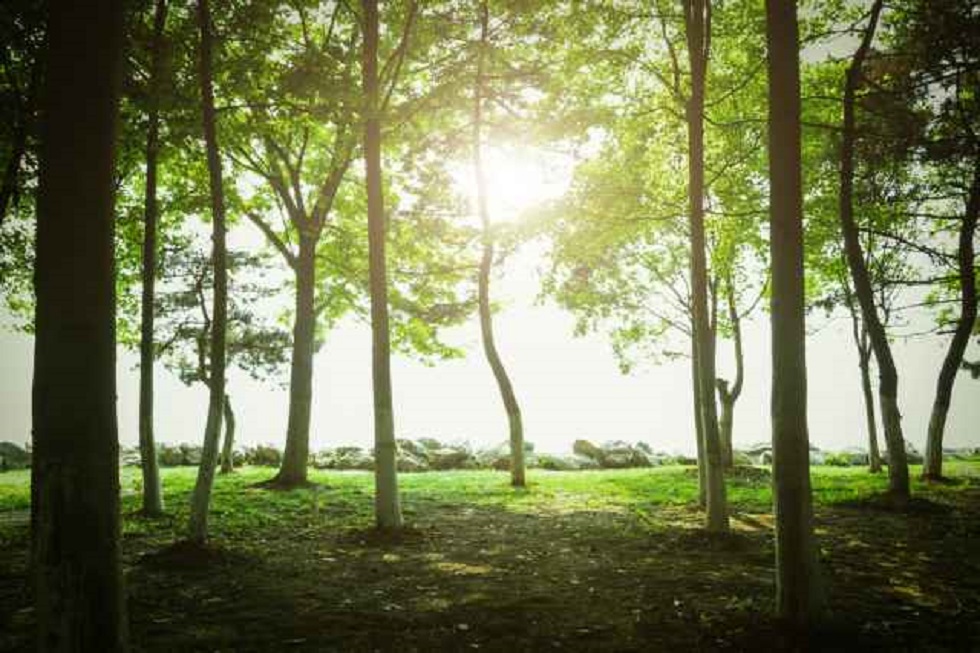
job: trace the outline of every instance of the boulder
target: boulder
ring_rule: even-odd
[[[573,448],[573,452],[578,455],[585,457],[598,462],[601,455],[601,449],[590,441],[582,439],[574,441]]]
[[[416,472],[427,471],[429,467],[427,460],[422,456],[406,451],[399,451],[397,458],[397,470],[400,472]]]
[[[202,447],[195,445],[180,444],[179,446],[182,456],[182,465],[196,466],[200,464],[202,453]]]
[[[138,447],[120,447],[119,452],[119,463],[121,467],[137,467],[141,465],[142,457]]]
[[[21,469],[30,467],[31,455],[29,451],[11,442],[0,442],[0,471],[5,471],[13,469]]]
[[[446,470],[455,469],[472,468],[475,462],[471,453],[467,450],[462,448],[443,447],[428,452],[428,461],[431,468],[435,470]]]
[[[335,469],[372,471],[374,468],[374,462],[373,455],[368,451],[356,446],[343,446],[335,449],[333,453]]]
[[[424,456],[426,449],[420,444],[412,440],[403,438],[396,439],[399,453],[403,453],[410,454],[416,457]]]
[[[432,438],[420,438],[417,440],[417,444],[426,453],[444,448],[444,445],[439,441]]]
[[[573,455],[569,456],[564,455],[544,454],[539,454],[536,460],[536,466],[542,469],[554,471],[568,471],[581,469],[581,462],[580,458]]]

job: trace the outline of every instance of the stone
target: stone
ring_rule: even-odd
[[[578,439],[573,444],[573,452],[578,455],[591,459],[598,462],[601,456],[601,449],[590,441],[582,439]]]

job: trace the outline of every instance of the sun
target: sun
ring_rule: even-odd
[[[571,178],[571,162],[568,156],[523,146],[490,146],[483,148],[483,163],[486,182],[488,209],[492,223],[516,222],[530,210],[544,203],[558,198],[568,190]],[[469,200],[475,218],[476,186],[472,160],[454,165],[451,173],[456,191]]]

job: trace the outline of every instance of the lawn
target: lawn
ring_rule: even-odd
[[[411,527],[398,541],[372,532],[372,474],[360,472],[313,472],[316,489],[278,492],[250,487],[271,475],[271,469],[247,468],[217,479],[210,525],[213,546],[205,553],[169,546],[183,533],[194,468],[163,470],[168,516],[154,521],[138,517],[139,470],[123,470],[123,545],[133,648],[142,651],[173,651],[696,650],[753,650],[791,647],[796,644],[771,623],[774,548],[768,470],[742,467],[729,481],[733,534],[721,538],[704,535],[696,503],[697,479],[694,468],[665,467],[616,471],[532,472],[528,490],[511,490],[506,473],[485,471],[402,474],[403,511]],[[860,468],[813,468],[817,530],[830,607],[825,627],[813,635],[814,648],[967,650],[980,648],[980,462],[949,463],[950,483],[913,487],[917,498],[904,514],[876,502],[887,481]],[[0,650],[30,649],[32,617],[27,577],[29,473],[10,472],[0,475]]]

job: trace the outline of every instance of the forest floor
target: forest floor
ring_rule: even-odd
[[[502,651],[887,650],[980,650],[980,461],[949,463],[949,483],[914,486],[916,498],[906,513],[891,510],[879,500],[887,479],[858,468],[813,468],[817,536],[830,610],[825,626],[803,638],[773,624],[774,548],[768,469],[742,468],[728,480],[733,532],[726,537],[709,537],[701,530],[703,515],[697,508],[697,472],[685,467],[580,472],[531,471],[527,490],[512,490],[505,473],[483,471],[402,474],[403,511],[409,527],[401,538],[380,537],[372,528],[372,474],[352,472],[313,473],[318,488],[279,492],[251,487],[272,474],[270,469],[248,468],[217,479],[211,522],[211,547],[205,551],[172,546],[184,529],[195,469],[164,469],[168,516],[150,520],[138,516],[138,470],[123,470],[123,551],[134,651]],[[32,650],[33,617],[27,576],[29,475],[23,472],[0,473],[0,650]]]

